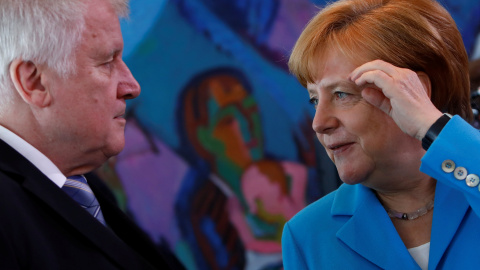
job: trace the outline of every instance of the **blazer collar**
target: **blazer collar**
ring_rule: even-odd
[[[11,176],[12,180],[20,183],[25,189],[25,190],[44,202],[46,205],[59,214],[59,219],[66,221],[66,226],[70,226],[79,232],[102,252],[116,263],[119,268],[134,269],[141,269],[141,266],[137,264],[139,259],[128,245],[127,245],[111,230],[100,223],[84,210],[64,192],[27,160],[7,144],[0,139],[0,170]]]
[[[337,232],[337,237],[353,250],[361,256],[384,269],[420,269],[409,253],[395,229],[385,210],[371,190],[361,185],[350,186],[343,184],[337,191],[332,207],[332,215],[352,216]],[[429,259],[429,269],[435,269],[440,261],[458,229],[469,207],[469,203],[461,192],[452,189],[437,181],[431,236],[431,241]],[[448,216],[448,223],[444,220]]]
[[[359,255],[381,268],[386,269],[420,269],[410,254],[399,236],[386,212],[372,191],[362,185],[357,185],[351,186],[343,184],[338,190],[332,205],[332,215],[352,216],[337,232],[337,238]]]

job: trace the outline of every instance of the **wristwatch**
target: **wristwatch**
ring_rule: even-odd
[[[422,147],[426,150],[428,150],[430,146],[440,133],[441,131],[448,122],[452,117],[453,116],[447,113],[444,113],[429,129],[426,134],[422,140]]]

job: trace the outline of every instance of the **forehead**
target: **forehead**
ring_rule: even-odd
[[[123,48],[123,41],[121,33],[119,20],[114,8],[109,2],[111,1],[101,0],[99,1],[89,1],[86,6],[85,17],[85,28],[82,37],[82,42],[85,47],[90,47],[100,51],[103,49],[113,50],[111,49],[119,49]]]
[[[309,91],[318,88],[327,88],[334,84],[336,85],[351,86],[353,83],[348,80],[348,77],[353,70],[361,64],[356,61],[350,59],[337,49],[329,49],[318,55],[316,59],[317,61],[311,65],[310,70],[313,75],[313,81],[307,83],[307,88]]]
[[[311,74],[311,83],[317,83],[329,70],[336,69],[335,73],[343,69],[355,67],[353,69],[365,63],[379,58],[379,55],[371,48],[362,43],[357,43],[343,36],[339,37],[335,36],[335,38],[328,39],[320,46],[314,52],[308,62],[309,62],[307,67],[306,65],[307,73]]]

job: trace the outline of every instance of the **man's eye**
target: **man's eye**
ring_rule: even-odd
[[[310,98],[309,101],[310,104],[314,105],[315,108],[318,104],[318,99],[316,98]]]
[[[113,61],[114,60],[109,60],[111,61],[108,61],[102,64],[108,66],[112,65]]]

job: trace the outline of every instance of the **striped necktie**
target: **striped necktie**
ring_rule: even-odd
[[[79,204],[83,208],[93,216],[104,225],[106,225],[103,215],[101,211],[100,206],[94,194],[88,185],[86,180],[83,175],[75,175],[67,178],[65,183],[62,189]]]

